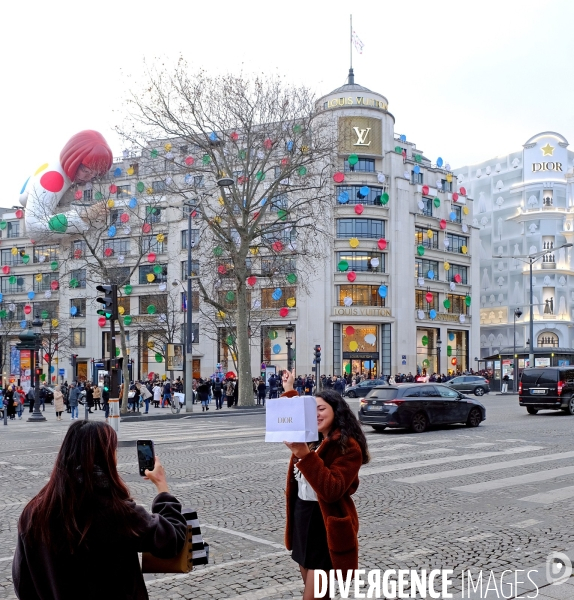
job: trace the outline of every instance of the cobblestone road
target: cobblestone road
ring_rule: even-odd
[[[355,498],[360,517],[360,568],[395,569],[454,568],[454,597],[461,597],[461,571],[466,569],[500,572],[506,569],[539,569],[538,586],[545,585],[544,562],[551,551],[566,551],[574,560],[574,524],[568,517],[574,496],[574,416],[546,413],[530,416],[518,406],[516,397],[491,395],[482,399],[487,408],[487,420],[476,430],[453,425],[417,435],[402,431],[367,432],[373,461],[361,471],[361,484]],[[264,415],[237,410],[217,417],[212,413],[184,419],[122,423],[120,438],[125,445],[140,437],[154,439],[167,471],[172,489],[184,504],[196,507],[211,551],[210,564],[187,575],[146,575],[150,597],[158,600],[171,598],[261,600],[301,598],[301,588],[297,567],[283,547],[284,507],[284,483],[289,451],[280,444],[264,444]],[[26,501],[44,484],[69,421],[56,422],[48,407],[48,423],[13,422],[0,429],[0,496],[4,513],[0,523],[0,598],[15,598],[10,578],[17,520]],[[118,451],[119,469],[137,501],[149,506],[153,497],[152,486],[138,477],[134,446],[124,445]],[[574,586],[569,583],[541,588],[536,597],[574,600]],[[491,592],[485,598],[513,597],[532,589],[531,585]]]

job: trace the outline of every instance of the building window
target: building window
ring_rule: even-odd
[[[353,302],[352,306],[376,306],[380,307],[385,306],[385,299],[382,298],[378,292],[379,286],[363,285],[355,285],[348,284],[339,286],[338,299],[338,306],[345,306],[344,298],[351,298]]]
[[[124,312],[119,314],[122,314],[129,315],[130,313],[130,296],[118,296],[118,309],[119,309],[123,308]]]
[[[71,336],[71,346],[74,348],[81,348],[86,347],[86,328],[74,328],[70,330]]]
[[[425,229],[426,228],[416,227],[415,230],[415,245],[417,246],[422,245],[426,248],[438,249],[438,232],[434,231],[429,228]],[[428,238],[428,232],[432,230],[432,237]]]
[[[16,283],[11,284],[10,281],[11,277],[1,277],[1,289],[2,293],[13,293],[24,292],[25,278],[20,276],[16,278]]]
[[[20,223],[17,221],[13,222],[8,222],[7,225],[7,237],[10,238],[15,238],[20,236]]]
[[[199,311],[199,307],[200,299],[198,291],[192,291],[192,311],[195,312]],[[182,291],[181,296],[181,308],[182,312],[187,312],[187,293]]]
[[[44,245],[40,246],[34,246],[33,251],[33,263],[40,263],[45,262],[49,263],[53,261],[57,260],[57,258],[59,247],[55,245]]]
[[[297,236],[297,232],[295,228],[290,226],[286,226],[283,224],[278,224],[268,228],[262,236],[262,240],[267,244],[270,245],[277,241],[281,241],[284,245],[288,245],[295,241]]]
[[[385,257],[386,255],[379,252],[344,251],[344,252],[337,252],[337,262],[346,261],[348,264],[348,270],[358,272],[385,272]],[[373,265],[373,260],[375,260],[375,265]]]
[[[26,316],[24,312],[24,308],[26,304],[22,303],[14,303],[15,311],[6,310],[6,317],[2,320],[11,321],[21,321],[26,319]]]
[[[139,297],[139,314],[144,315],[148,314],[148,307],[153,305],[156,310],[154,314],[158,315],[167,313],[168,303],[166,294],[151,294],[147,295],[143,295]]]
[[[34,307],[33,314],[40,316],[44,321],[49,320],[53,318],[57,318],[59,313],[59,303],[56,301],[42,301],[38,302],[34,302]],[[46,323],[46,325],[50,326],[50,323]]]
[[[423,208],[421,210],[423,215],[426,216],[432,217],[433,215],[433,198],[423,197],[421,200],[423,204]]]
[[[375,172],[375,160],[368,158],[359,158],[358,162],[354,165],[349,164],[348,160],[344,160],[344,172]]]
[[[418,184],[422,185],[423,183],[423,172],[421,171],[417,174],[414,170],[412,171],[411,172],[411,183],[414,184]]]
[[[85,189],[83,192],[83,200],[86,201],[92,201],[92,189]]]
[[[131,267],[114,267],[107,269],[107,273],[110,284],[115,284],[121,286],[129,283],[130,278],[131,274]]]
[[[85,255],[86,248],[86,244],[85,240],[77,240],[72,243],[72,249],[71,247],[72,252],[71,257],[77,259],[78,259]]]
[[[147,206],[146,209],[146,214],[145,223],[152,224],[160,223],[162,220],[162,209],[158,207]]]
[[[139,267],[139,284],[145,284],[154,283],[154,284],[167,282],[167,265],[144,265]],[[161,268],[161,272],[157,273],[154,269],[159,266]],[[150,276],[148,279],[148,274]]]
[[[25,252],[25,248],[18,248],[17,254],[13,255],[11,249],[4,249],[0,250],[0,257],[2,265],[6,265],[13,266],[22,264],[22,256]]]
[[[182,213],[183,217],[187,219],[188,218],[190,213],[193,213],[193,211],[197,210],[197,199],[193,198],[190,198],[185,200],[185,204],[183,204],[182,209]]]
[[[117,188],[116,195],[118,199],[121,198],[126,198],[131,196],[131,185],[129,184],[125,184],[121,185],[118,185]]]
[[[469,307],[467,307],[465,300],[466,297],[463,295],[451,294],[447,294],[447,298],[451,304],[447,310],[448,313],[455,314],[465,314],[465,315],[469,313]]]
[[[378,239],[385,237],[385,220],[362,218],[346,218],[337,220],[337,238],[348,238],[352,237]]]
[[[114,209],[110,210],[109,215],[110,225],[120,223],[120,219],[121,215],[125,212],[123,209]]]
[[[425,290],[415,290],[415,299],[416,309],[425,311],[432,309],[438,310],[438,292],[430,292],[433,296],[432,302],[430,303],[427,302],[426,296],[429,292]]]
[[[281,194],[272,198],[271,201],[270,210],[276,212],[280,210],[288,211],[288,200],[286,194]]]
[[[181,262],[181,280],[185,282],[187,280],[188,272],[188,264],[187,260]],[[200,265],[198,260],[191,260],[191,276],[195,277],[199,275],[199,269]]]
[[[435,261],[422,258],[415,258],[415,278],[421,278],[438,280],[438,261]]]
[[[181,231],[181,249],[187,249],[188,230],[186,229]],[[199,229],[191,229],[192,244],[192,248],[198,244],[199,238]]]
[[[167,188],[167,186],[164,180],[158,180],[152,182],[152,187],[153,193],[159,193],[164,192]]]
[[[86,316],[86,298],[74,298],[70,300],[70,312],[71,318],[78,318]]]
[[[462,207],[459,205],[453,204],[455,205],[451,205],[451,211],[454,213],[455,217],[453,221],[453,222],[460,223],[462,222]]]
[[[339,197],[344,193],[346,193],[348,197],[348,201],[341,204],[347,204],[380,205],[381,201],[380,197],[386,190],[382,188],[369,186],[369,193],[365,196],[362,195],[360,191],[363,186],[357,185],[355,186],[337,186],[336,191],[336,198],[338,203],[340,203]]]
[[[203,187],[204,185],[204,176],[202,175],[197,175],[193,177],[193,183],[195,187]]]
[[[443,192],[452,192],[453,187],[452,185],[452,181],[450,181],[450,182],[444,179],[440,181],[442,182],[441,188]]]
[[[217,302],[228,309],[237,309],[237,297],[236,294],[232,300],[227,299],[227,294],[229,290],[219,290],[217,293]],[[251,300],[251,290],[247,290],[247,303],[248,307],[252,307]],[[196,310],[195,308],[192,310]]]
[[[468,250],[468,239],[467,237],[454,234],[450,233],[446,233],[446,238],[449,243],[445,250],[450,252],[461,253],[462,251],[461,249],[464,245]]]
[[[72,270],[70,274],[70,279],[76,279],[78,282],[78,288],[82,288],[82,289],[86,288],[86,269],[75,269],[77,270]]]
[[[296,297],[296,287],[281,287],[282,295],[279,300],[274,300],[273,295],[277,288],[261,288],[261,308],[266,309],[280,307],[284,306],[287,299]]]
[[[111,249],[112,253],[112,256],[125,255],[130,254],[130,238],[122,238],[118,239],[112,238],[114,239],[106,239],[103,244],[103,253],[106,257],[106,250]]]
[[[50,284],[54,281],[58,281],[60,277],[59,273],[42,273],[42,278],[39,282],[36,278],[38,276],[34,276],[34,281],[33,288],[35,292],[43,292],[52,289]]]
[[[446,273],[446,280],[450,282],[455,281],[455,276],[460,274],[461,280],[457,283],[467,284],[467,277],[468,267],[460,265],[452,264],[451,262],[450,268]]]
[[[144,253],[152,252],[158,254],[162,254],[167,252],[168,235],[164,234],[164,241],[160,242],[157,240],[157,236],[146,236],[141,238],[141,252]]]
[[[537,341],[537,347],[559,347],[559,339],[557,335],[551,332],[544,332],[538,336]]]
[[[261,271],[264,276],[270,276],[278,274],[286,275],[290,273],[296,273],[296,259],[282,256],[269,256],[261,258]]]

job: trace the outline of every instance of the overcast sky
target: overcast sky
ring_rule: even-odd
[[[216,71],[275,72],[295,83],[308,85],[320,96],[345,83],[349,65],[349,13],[353,12],[353,27],[365,45],[362,55],[354,54],[355,81],[386,96],[396,120],[395,132],[405,134],[433,161],[440,155],[455,168],[516,150],[535,133],[552,129],[574,140],[573,78],[574,38],[569,30],[574,18],[573,0],[489,0],[473,1],[373,0],[366,2],[299,0],[284,2],[259,1],[141,0],[137,2],[98,0],[89,3],[33,0],[26,2],[3,2],[0,11],[0,48],[2,59],[1,142],[0,147],[4,186],[3,206],[15,205],[23,182],[41,164],[56,158],[69,137],[82,129],[96,129],[103,133],[118,156],[124,146],[112,131],[121,120],[122,98],[134,80],[140,80],[144,61],[168,64],[181,53],[194,66]]]

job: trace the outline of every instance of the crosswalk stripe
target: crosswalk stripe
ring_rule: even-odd
[[[562,488],[556,489],[546,492],[544,492],[521,498],[518,499],[521,501],[543,504],[550,504],[574,497],[574,485]]]
[[[479,465],[439,472],[418,475],[396,479],[395,481],[406,483],[416,483],[425,482],[480,473],[484,473],[492,471],[505,469],[552,461],[570,458],[574,458],[574,450],[556,455],[549,455],[523,458],[501,462]]]
[[[518,476],[492,480],[489,481],[450,488],[452,490],[470,493],[477,493],[522,485],[549,480],[568,475],[574,474],[574,466],[565,467],[542,471],[532,473]]]
[[[401,463],[378,467],[366,467],[360,470],[360,476],[365,476],[383,473],[393,472],[422,467],[438,465],[453,462],[469,461],[521,453],[542,450],[544,447],[536,446],[522,446],[501,451],[484,452],[448,457],[444,457],[418,461],[407,463]]]

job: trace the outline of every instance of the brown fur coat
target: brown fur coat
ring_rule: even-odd
[[[346,453],[342,454],[337,442],[341,434],[337,429],[329,438],[324,440],[317,452],[311,452],[296,463],[299,469],[316,493],[326,528],[328,546],[333,568],[345,571],[358,568],[358,533],[359,525],[358,516],[352,497],[359,485],[358,473],[362,463],[362,453],[359,445],[353,438],[349,439]],[[288,550],[292,550],[292,523],[294,503],[298,493],[298,485],[293,473],[296,458],[292,454],[288,469],[286,495],[287,505],[287,513],[285,537],[285,544]]]

